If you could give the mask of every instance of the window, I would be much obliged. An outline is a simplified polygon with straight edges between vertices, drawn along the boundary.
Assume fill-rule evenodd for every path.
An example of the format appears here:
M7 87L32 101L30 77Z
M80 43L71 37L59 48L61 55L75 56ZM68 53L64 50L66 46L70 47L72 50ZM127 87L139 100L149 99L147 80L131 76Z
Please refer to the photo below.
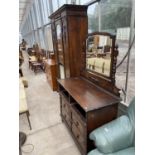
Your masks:
M32 8L30 11L30 16L32 27L33 31L34 29L34 23L32 15Z
M62 5L66 4L66 0L59 0L59 7L63 6Z
M54 13L58 8L58 1L56 0L52 0L53 10Z
M38 33L39 32L35 31L35 43L39 43L39 40Z
M96 3L94 4L89 6L88 9L87 14L88 12L88 33L89 33L93 32L98 31L99 20L98 16L99 18L98 13L99 15L98 8L98 3Z
M131 49L129 63L129 68L128 75L129 73L128 77L127 86L126 95L127 93L126 98L126 103L130 103L133 96L135 96L135 43L133 43L133 45Z
M45 24L49 23L50 19L48 18L51 12L50 11L49 1L47 0L41 0L40 3L41 1L42 14L43 12L42 16L43 14L43 23Z
M34 10L34 4L31 9L32 17L33 25L35 30L37 27L36 20Z
M41 12L39 8L39 5L38 0L35 0L35 5L36 13L37 21L38 25L36 26L40 27L41 25Z
M34 30L33 29L32 20L31 22L31 17L30 12L28 16L29 21L30 31Z
M119 66L116 71L116 86L122 90L121 96L124 101L127 105L129 103L126 99L126 98L130 98L134 96L134 50L132 50L131 54L130 61L132 61L132 66L129 66L132 68L130 74L128 74L128 66L129 68L128 55L122 62L122 60L126 54L129 47L130 31L131 19L132 5L132 1L130 0L110 0L104 1L106 0L101 0L98 7L99 13L99 30L102 31L109 32L113 34L116 34L116 44L118 45L119 55L117 58L117 65L119 65ZM121 64L121 65L118 64L122 63Z
M40 48L45 49L44 38L42 29L40 29L39 32L39 38L40 42L39 43L39 47L42 47Z
M53 45L52 38L51 25L49 25L45 27L45 37L48 45L48 49L47 50L53 51Z
M81 0L80 3L81 1L81 5L83 5L90 2L92 0Z
M100 24L100 30L103 31L108 31L112 33L116 33L117 29L120 28L126 28L130 27L131 11L132 10L131 5L131 0L111 0L105 1L101 0L99 7L100 13L99 12Z

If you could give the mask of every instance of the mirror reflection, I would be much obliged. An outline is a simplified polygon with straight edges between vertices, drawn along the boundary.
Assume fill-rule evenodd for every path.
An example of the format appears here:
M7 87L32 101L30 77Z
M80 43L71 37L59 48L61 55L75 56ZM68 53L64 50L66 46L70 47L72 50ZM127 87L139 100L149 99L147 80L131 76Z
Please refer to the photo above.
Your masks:
M57 25L56 30L57 34L58 48L59 51L62 51L61 36L61 26L59 25Z
M63 54L62 43L62 38L61 37L62 33L61 35L62 31L61 33L61 27L59 23L56 27L57 41L57 45L58 55L59 61L62 65L63 63Z
M98 35L92 35L87 38L87 43L86 60L86 68L89 70L99 73L108 77L110 77L110 72L111 60L112 42L112 38L111 40L110 36Z

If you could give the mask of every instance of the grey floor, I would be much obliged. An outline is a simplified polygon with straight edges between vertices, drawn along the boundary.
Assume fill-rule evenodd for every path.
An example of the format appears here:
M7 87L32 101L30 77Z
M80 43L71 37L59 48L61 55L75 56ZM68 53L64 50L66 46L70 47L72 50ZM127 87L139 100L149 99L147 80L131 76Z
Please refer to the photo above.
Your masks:
M24 114L19 117L19 130L25 132L27 135L27 139L25 144L26 145L22 147L22 155L80 155L80 153L68 131L66 127L62 122L60 116L60 111L59 96L57 92L53 92L47 82L45 74L42 72L36 74L28 68L28 58L27 54L24 50L23 52L24 58L24 62L22 66L23 72L25 77L28 81L28 85L30 85L26 89L27 102L30 114L30 119L32 127L32 130L29 129L29 125L28 124L26 115Z

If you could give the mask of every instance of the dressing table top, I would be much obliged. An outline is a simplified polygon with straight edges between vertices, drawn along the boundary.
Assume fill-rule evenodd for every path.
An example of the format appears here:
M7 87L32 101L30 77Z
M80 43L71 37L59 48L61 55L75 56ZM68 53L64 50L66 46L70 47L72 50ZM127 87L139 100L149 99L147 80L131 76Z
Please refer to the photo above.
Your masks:
M76 78L60 79L59 78L58 82L61 86L65 87L64 88L76 101L86 112L108 106L114 104L119 103L121 99L118 97L110 93L103 89L96 86L92 83L88 81L83 78L79 77L74 77Z

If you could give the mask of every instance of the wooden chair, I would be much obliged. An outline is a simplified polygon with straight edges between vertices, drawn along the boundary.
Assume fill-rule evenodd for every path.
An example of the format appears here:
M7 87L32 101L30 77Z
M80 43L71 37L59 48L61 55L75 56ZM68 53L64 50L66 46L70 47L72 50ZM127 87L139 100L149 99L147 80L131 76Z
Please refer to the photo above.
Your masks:
M28 48L27 51L28 55L31 56L35 56L36 54L35 50L32 48Z
M46 51L44 49L40 49L38 44L34 44L36 45L33 45L33 49L35 52L35 56L30 56L29 59L29 68L33 70L35 74L39 71L41 71L39 70L45 71L45 68L44 61L46 58Z
M31 64L32 68L32 70L33 70L35 74L39 71L45 71L44 62L43 63L44 58L42 53L38 53L37 58L38 58L36 62L34 62Z
M29 67L31 70L34 62L35 64L38 60L36 59L39 59L35 56L30 56L29 59Z

